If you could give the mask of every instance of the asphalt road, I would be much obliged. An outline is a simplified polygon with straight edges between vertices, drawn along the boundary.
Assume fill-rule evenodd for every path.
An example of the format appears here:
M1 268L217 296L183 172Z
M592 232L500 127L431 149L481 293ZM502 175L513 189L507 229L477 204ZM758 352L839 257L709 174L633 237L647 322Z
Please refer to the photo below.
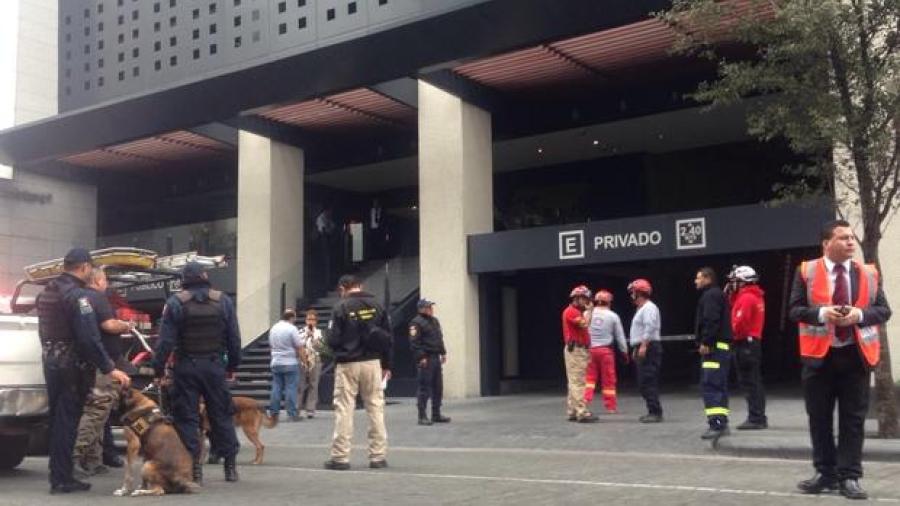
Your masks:
M623 399L624 414L604 416L603 423L595 425L570 424L560 419L555 396L525 396L451 403L445 410L456 418L451 425L419 428L412 422L414 408L408 402L388 407L388 426L392 443L388 457L390 469L368 470L363 447L354 451L352 471L340 472L322 470L331 428L330 412L300 423L284 423L261 434L267 443L266 463L261 466L240 465L241 480L237 485L224 482L220 466L205 466L206 484L199 494L149 498L115 498L112 493L121 483L121 471L93 478L91 492L62 497L47 495L46 458L29 458L17 471L0 475L0 505L89 504L121 504L125 502L195 504L465 504L590 504L626 501L638 504L732 504L751 505L810 504L818 498L795 493L795 483L811 474L809 462L798 460L744 458L718 454L696 438L700 428L689 415L694 407L689 396L670 402L670 422L652 428L632 422L640 410L637 400ZM900 504L900 463L867 462L864 484L876 503ZM356 444L364 443L364 414L357 412ZM245 443L238 463L249 462L253 450ZM826 505L847 501L838 495L822 495Z

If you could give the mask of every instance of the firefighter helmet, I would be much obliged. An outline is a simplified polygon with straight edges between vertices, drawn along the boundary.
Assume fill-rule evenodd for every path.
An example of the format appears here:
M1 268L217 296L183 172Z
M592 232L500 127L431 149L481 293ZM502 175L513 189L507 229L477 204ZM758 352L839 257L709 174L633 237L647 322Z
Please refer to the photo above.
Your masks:
M612 302L613 298L613 294L607 290L601 289L596 292L595 301L599 303L604 303L608 304Z
M644 294L648 296L652 294L652 286L648 280L641 278L636 279L629 284L627 288L628 292L632 294L640 293Z
M573 298L581 296L590 299L592 294L590 290L584 285L579 285L572 289L570 294L570 298Z
M747 283L754 283L758 282L759 278L758 274L752 267L744 265L745 266L735 266L728 275L728 281L735 281Z

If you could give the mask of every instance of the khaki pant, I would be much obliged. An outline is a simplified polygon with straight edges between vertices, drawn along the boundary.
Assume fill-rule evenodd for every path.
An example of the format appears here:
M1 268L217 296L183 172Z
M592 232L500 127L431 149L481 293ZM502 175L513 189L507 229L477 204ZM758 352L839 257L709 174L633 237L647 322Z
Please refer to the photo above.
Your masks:
M91 470L102 464L102 448L104 428L113 406L119 402L121 391L121 385L98 371L96 375L95 384L87 399L82 416L79 422L73 456L74 460L84 469Z
M589 414L586 405L584 397L585 387L585 378L586 370L590 361L590 353L587 349L576 347L569 351L568 347L564 347L564 355L566 371L568 382L567 415L570 417L580 418Z
M381 461L385 459L387 444L387 435L384 422L384 394L381 388L382 370L378 359L360 362L340 363L335 366L334 405L335 424L331 454L332 461L348 463L352 443L354 410L357 392L361 395L367 412L369 428L368 434L369 454L369 461Z
M314 414L318 403L318 391L319 379L321 375L322 365L321 361L316 359L311 362L311 367L308 368L304 366L301 369L298 393L298 409L303 408L309 414Z

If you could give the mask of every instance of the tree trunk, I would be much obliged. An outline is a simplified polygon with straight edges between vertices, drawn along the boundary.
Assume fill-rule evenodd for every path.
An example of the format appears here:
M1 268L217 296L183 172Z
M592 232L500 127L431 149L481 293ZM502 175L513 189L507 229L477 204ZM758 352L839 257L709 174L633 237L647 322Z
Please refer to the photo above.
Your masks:
M879 337L881 348L880 361L874 372L875 380L875 402L878 424L878 436L884 438L900 438L900 425L898 425L898 409L892 372L889 344L886 328L883 324L880 330ZM881 273L881 268L878 253L881 233L876 225L872 234L866 224L865 237L862 243L864 256L867 262L875 264Z

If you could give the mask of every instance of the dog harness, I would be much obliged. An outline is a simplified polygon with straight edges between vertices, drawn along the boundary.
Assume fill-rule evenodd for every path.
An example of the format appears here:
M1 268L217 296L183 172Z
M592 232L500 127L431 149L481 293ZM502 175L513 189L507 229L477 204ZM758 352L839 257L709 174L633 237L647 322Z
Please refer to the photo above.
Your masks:
M153 407L138 411L129 416L122 417L126 426L136 434L143 444L144 437L150 430L153 426L161 422L167 422L168 418L157 407Z

